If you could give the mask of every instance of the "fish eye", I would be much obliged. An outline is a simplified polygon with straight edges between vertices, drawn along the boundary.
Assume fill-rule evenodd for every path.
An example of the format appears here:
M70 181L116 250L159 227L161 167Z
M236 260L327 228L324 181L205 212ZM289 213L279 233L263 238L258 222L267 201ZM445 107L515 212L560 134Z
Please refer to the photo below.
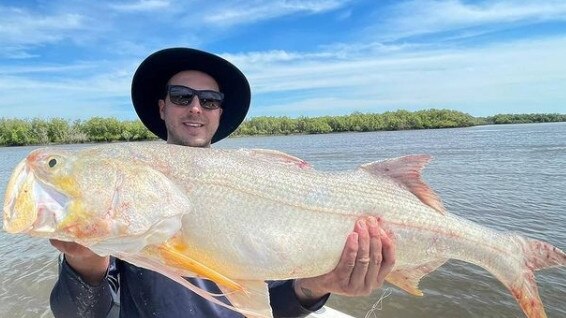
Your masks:
M50 168L52 168L57 164L57 160L53 158L52 159L48 161L48 164Z

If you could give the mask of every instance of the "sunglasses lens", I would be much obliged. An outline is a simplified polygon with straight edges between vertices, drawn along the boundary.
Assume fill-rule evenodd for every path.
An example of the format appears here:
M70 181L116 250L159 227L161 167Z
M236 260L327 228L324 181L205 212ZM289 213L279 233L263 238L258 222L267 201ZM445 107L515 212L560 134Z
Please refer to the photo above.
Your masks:
M223 100L223 94L219 92L211 91L201 91L199 94L199 99L202 107L209 109L215 109L220 108Z
M203 108L208 109L215 109L220 108L224 97L223 93L211 90L202 90L198 91L188 87L177 85L169 85L168 88L169 97L172 103L179 105L185 106L190 104L194 98L195 94L198 96L200 104Z
M175 104L180 105L186 105L190 104L195 95L193 91L185 87L179 86L170 86L169 93L170 100Z

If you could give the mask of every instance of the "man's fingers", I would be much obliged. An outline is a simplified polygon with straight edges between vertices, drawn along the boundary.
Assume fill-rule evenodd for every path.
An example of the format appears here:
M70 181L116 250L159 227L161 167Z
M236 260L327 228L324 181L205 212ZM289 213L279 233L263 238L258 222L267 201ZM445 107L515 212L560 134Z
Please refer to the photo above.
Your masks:
M381 286L385 280L386 276L390 273L393 268L395 264L395 245L389 236L380 228L381 233L380 233L382 249L383 260L382 261L380 270L377 279L377 287Z
M353 232L349 235L342 253L341 257L337 266L334 271L337 280L341 286L348 286L352 272L355 266L356 257L358 250L358 233Z
M395 245L393 240L380 227L380 220L373 217L359 219L354 228L354 232L350 233L347 239L339 261L335 269L329 273L309 279L309 286L315 286L317 290L321 291L350 296L356 296L367 295L382 285L386 277L393 269L395 262Z
M370 257L370 238L367 224L365 220L362 219L357 222L355 229L356 233L358 233L358 249L354 267L351 275L350 282L350 286L356 290L365 290L365 281L369 266L371 262Z
M365 280L365 285L372 290L378 287L378 275L381 267L382 259L382 246L380 234L380 229L377 222L376 218L372 217L368 217L368 228L370 239L370 262Z

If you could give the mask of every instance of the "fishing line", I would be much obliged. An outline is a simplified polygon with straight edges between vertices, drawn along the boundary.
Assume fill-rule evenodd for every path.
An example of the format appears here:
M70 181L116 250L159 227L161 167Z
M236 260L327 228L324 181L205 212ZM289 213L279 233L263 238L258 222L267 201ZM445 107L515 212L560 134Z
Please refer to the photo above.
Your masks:
M366 313L365 318L369 318L372 317L377 318L376 310L377 311L381 311L383 308L383 300L388 297L392 294L390 288L386 288L382 293L379 299L373 305L371 309Z

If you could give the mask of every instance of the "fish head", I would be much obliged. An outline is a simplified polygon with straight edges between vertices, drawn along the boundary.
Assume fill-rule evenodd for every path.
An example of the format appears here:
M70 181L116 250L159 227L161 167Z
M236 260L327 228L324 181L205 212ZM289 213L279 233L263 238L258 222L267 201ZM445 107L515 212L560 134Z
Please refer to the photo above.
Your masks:
M102 241L111 241L114 247L130 239L140 241L142 246L149 240L159 240L176 232L180 226L181 214L190 209L190 203L182 191L161 173L146 165L140 165L133 161L116 158L110 153L98 150L76 151L67 151L51 148L44 148L33 151L17 165L8 183L3 210L4 229L10 233L25 233L32 236L71 241L90 247Z
M4 230L11 233L29 233L35 236L42 236L59 239L80 238L90 235L84 230L92 226L92 230L103 231L107 230L100 218L100 212L105 209L104 189L113 183L116 175L109 169L104 170L104 180L105 186L101 187L100 171L92 171L88 166L91 162L72 155L67 151L50 148L44 148L33 151L17 165L8 183L5 196L3 211ZM86 183L89 183L89 189L103 189L94 194L98 200L88 200L88 194L84 192ZM109 190L106 196L112 195Z

